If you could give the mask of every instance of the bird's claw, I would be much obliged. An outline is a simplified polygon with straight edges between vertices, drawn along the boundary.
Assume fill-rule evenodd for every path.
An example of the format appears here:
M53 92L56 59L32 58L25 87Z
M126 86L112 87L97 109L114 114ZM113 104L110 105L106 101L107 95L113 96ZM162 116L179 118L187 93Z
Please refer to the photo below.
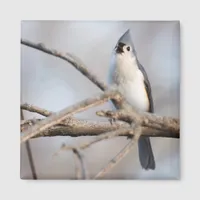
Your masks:
M109 121L112 126L114 121L115 123L116 121L116 119L114 118L109 118L108 121Z

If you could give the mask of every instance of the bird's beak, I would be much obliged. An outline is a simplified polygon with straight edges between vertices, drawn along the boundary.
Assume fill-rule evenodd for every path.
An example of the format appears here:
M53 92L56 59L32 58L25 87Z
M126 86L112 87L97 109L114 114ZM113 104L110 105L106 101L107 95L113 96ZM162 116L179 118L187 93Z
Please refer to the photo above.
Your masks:
M115 52L120 54L123 53L123 46L122 46L118 44L115 49Z

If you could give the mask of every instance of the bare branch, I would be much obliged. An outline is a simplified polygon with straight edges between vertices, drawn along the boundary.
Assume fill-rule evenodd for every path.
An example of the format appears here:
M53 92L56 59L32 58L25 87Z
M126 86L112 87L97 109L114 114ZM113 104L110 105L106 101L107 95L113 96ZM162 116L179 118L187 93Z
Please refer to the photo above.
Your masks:
M78 179L76 180L81 179L81 172L78 161L77 162L77 157L75 153L73 153L74 161L74 163L75 167L74 165L75 171L75 178ZM56 153L54 156L57 155Z
M84 161L83 156L81 153L79 148L74 147L69 150L73 150L72 151L75 156L75 169L76 179L88 179L87 175L86 166ZM67 148L65 144L62 144L61 148L52 156L57 156L59 153ZM77 162L78 160L78 164Z
M20 127L21 125L21 132L23 128L24 129L26 128L24 127L30 126L37 123L37 122L41 120L38 119L32 119L28 120L21 120Z
M91 145L101 141L105 139L109 139L117 136L121 134L121 135L129 133L130 134L132 134L133 130L134 129L129 128L127 129L122 129L106 133L96 137L93 141L87 143L79 146L77 147L66 146L64 143L59 150L52 156L54 156L58 155L61 151L66 150L72 150L77 156L79 160L81 168L76 166L76 175L77 179L85 179L85 170L82 156L80 154L79 150L81 149L85 149L91 146ZM81 170L82 172L82 178L80 178ZM134 136L137 138L137 135Z
M69 123L70 125L63 126L57 125L50 128L40 133L32 138L31 139L42 137L46 137L65 136L75 137L86 136L97 136L109 131L112 131L117 130L120 128L129 128L130 126L129 124L121 122L117 122L112 125L108 122L99 122L80 120L71 118ZM153 137L176 138L180 138L180 134L178 133L164 131L146 127L142 127L142 136ZM132 134L128 134L130 133L119 135L120 136L129 136L134 135L134 131ZM23 126L21 129L25 129Z
M105 93L95 96L97 97L87 99L80 102L72 106L68 107L64 109L59 112L55 113L51 115L34 126L30 127L29 129L25 131L23 136L21 138L21 142L24 142L40 133L41 132L46 130L51 127L60 123L64 120L68 118L69 116L78 112L80 112L92 107L99 105L115 97L120 97L120 95L115 91L109 90L111 91L106 91Z
M21 107L20 105L21 109L26 110L28 111L37 113L46 117L50 116L53 112L51 112L49 111L36 106L25 103L26 104L22 104Z
M104 91L108 88L107 87L104 83L99 80L98 79L95 75L91 73L83 63L77 58L71 54L67 53L64 54L64 53L59 52L56 50L45 47L45 45L40 43L38 44L34 43L30 41L21 39L21 44L28 46L46 53L59 58L68 62L73 65L76 69L84 75L97 86L102 90Z
M44 137L65 136L75 137L86 136L97 136L107 132L125 128L130 128L130 124L123 122L116 122L111 125L109 122L104 122L98 121L100 122L81 120L73 118L70 118L63 122L63 125L57 125L50 128L44 131L39 133L38 135L33 137L33 138ZM142 136L155 137L180 138L180 133L178 133L170 131L164 131L146 127L142 127ZM27 124L25 121L24 123L21 127L21 131L26 130L27 128L35 123L34 119L32 123L31 121L33 120L27 120ZM118 136L131 136L131 134L127 133L128 134L123 134Z
M134 131L132 128L128 128L124 129L121 129L109 132L107 132L96 137L95 138L94 140L84 144L77 146L79 147L70 146L66 146L66 145L60 149L59 151L55 153L55 155L60 152L60 150L73 150L75 148L81 149L85 149L96 143L106 139L110 139L117 136L121 135L121 136L129 134L129 135L133 135Z
M101 178L110 170L115 166L129 153L133 146L134 146L135 142L137 142L141 134L141 127L137 125L136 125L134 129L135 133L134 137L131 140L115 157L101 170L100 171L94 178L94 179Z
M63 136L79 137L80 136L95 136L100 135L106 132L114 131L114 130L130 128L129 124L125 122L117 121L115 123L111 124L107 122L96 121L89 121L78 119L72 118L74 117L69 117L61 123L50 128L44 131L33 137L33 138L42 137ZM146 136L157 137L164 137L179 138L179 132L168 131L160 130L155 129L146 127L142 127L142 135ZM23 104L21 107L26 110L44 115L48 113L53 113L53 112L40 108L36 106L27 104ZM42 120L44 119L32 119L25 121L21 122L21 131L27 130L29 127ZM128 133L124 135L126 136L130 136L130 134ZM110 113L113 113L109 111L109 112L105 114L105 116ZM119 136L125 136L123 135L123 134ZM110 114L108 117L111 116Z
M86 168L84 160L82 155L78 149L74 148L73 150L72 148L73 153L75 154L78 161L78 166L76 166L76 178L79 179L87 179L86 172Z
M31 142L27 141L26 140L25 145L27 151L28 157L29 162L32 175L33 179L35 179L36 181L37 177L36 171L33 159L33 157L31 149L30 143ZM24 110L20 109L21 113L21 120L24 120L24 116L23 111Z
M98 116L102 116L111 118L117 120L122 120L128 122L128 123L135 122L135 120L138 120L141 124L141 125L156 129L161 130L178 133L180 132L180 124L179 120L171 117L165 117L159 116L155 114L143 112L140 112L140 113L136 111L129 112L126 110L118 110L116 111L98 111L97 114Z

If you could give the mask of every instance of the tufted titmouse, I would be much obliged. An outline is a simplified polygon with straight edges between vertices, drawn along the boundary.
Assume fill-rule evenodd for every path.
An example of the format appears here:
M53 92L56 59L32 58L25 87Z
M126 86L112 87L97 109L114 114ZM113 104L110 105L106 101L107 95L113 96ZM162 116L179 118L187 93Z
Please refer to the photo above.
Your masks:
M143 67L139 62L136 53L130 34L129 28L120 38L117 43L115 47L114 51L112 55L110 68L109 75L109 84L116 84L119 90L130 104L137 109L148 112L154 112L153 101L150 82L149 81L146 73ZM155 169L155 161L149 137L140 136L138 143L139 154L139 158L142 168L146 169Z

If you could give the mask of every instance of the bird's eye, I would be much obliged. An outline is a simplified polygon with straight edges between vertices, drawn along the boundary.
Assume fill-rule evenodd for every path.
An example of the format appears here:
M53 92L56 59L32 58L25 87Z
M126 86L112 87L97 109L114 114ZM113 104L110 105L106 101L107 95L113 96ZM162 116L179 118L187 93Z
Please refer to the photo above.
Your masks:
M130 47L128 45L127 50L128 51L130 51Z

